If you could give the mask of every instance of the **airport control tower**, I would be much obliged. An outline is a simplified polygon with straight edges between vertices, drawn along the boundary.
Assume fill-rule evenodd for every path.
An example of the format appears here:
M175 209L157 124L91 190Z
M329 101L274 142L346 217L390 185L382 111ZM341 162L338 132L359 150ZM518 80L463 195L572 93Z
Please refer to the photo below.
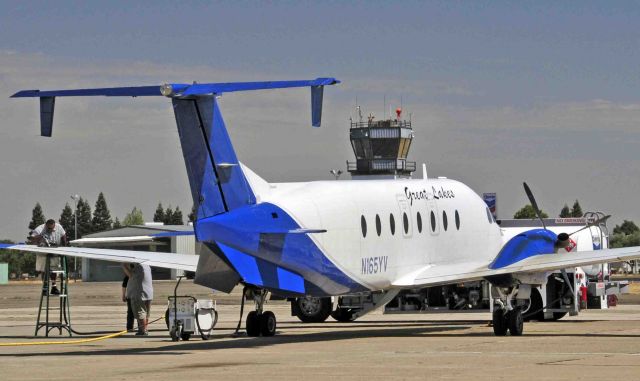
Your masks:
M396 109L396 119L376 120L371 113L364 121L362 116L360 107L358 105L358 121L351 120L350 127L350 138L356 161L354 162L347 161L347 168L353 179L390 178L410 178L412 173L416 168L416 162L407 161L407 157L414 134L410 122L401 118L402 112L401 108Z

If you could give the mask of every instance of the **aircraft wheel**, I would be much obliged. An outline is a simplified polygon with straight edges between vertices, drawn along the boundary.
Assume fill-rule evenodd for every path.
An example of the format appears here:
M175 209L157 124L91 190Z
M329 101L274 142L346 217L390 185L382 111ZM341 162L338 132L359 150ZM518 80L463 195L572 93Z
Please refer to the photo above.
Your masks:
M292 308L293 314L299 318L303 323L318 323L323 322L331 315L332 307L331 298L321 298L308 296L306 297L298 298L292 301Z
M256 337L260 335L260 316L257 311L252 311L247 315L246 322L246 331L248 336L252 337Z
M276 322L276 318L273 312L269 311L265 311L260 317L260 332L264 337L270 336L274 336L276 332L277 323Z
M355 312L353 309L349 309L343 308L338 307L336 310L331 313L331 317L333 317L336 321L341 322L350 322L355 320L354 316Z
M497 336L505 336L507 332L508 327L507 326L507 320L503 310L501 309L496 309L493 313L492 319L494 334Z
M509 331L512 336L522 336L523 332L524 323L521 310L518 307L507 314L507 322Z
M191 334L189 333L182 333L181 336L180 336L183 341L189 341L191 337Z

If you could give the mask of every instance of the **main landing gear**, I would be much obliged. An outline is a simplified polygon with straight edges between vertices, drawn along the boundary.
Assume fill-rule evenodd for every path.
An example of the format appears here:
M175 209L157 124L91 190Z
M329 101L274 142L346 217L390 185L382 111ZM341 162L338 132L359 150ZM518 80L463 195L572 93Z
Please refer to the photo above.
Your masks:
M247 316L246 321L246 331L248 336L255 337L262 335L263 336L275 336L277 324L275 314L270 311L263 311L264 303L267 301L268 291L259 289L246 289L244 297L253 299L255 303L255 311L251 311Z
M504 288L496 287L499 297L494 299L494 309L492 317L492 323L495 336L506 336L507 331L513 336L521 336L523 332L524 321L521 307L517 306L513 307L511 302L518 292L518 288L514 286L508 294L502 289Z

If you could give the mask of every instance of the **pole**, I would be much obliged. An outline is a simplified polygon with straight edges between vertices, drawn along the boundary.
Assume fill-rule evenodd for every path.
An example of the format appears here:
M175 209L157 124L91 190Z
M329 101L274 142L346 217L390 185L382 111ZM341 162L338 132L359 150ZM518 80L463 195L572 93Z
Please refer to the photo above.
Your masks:
M74 240L78 240L78 215L77 217L78 206L79 196L76 194L70 197L75 201L74 223ZM78 258L74 257L74 282L77 281L77 259Z

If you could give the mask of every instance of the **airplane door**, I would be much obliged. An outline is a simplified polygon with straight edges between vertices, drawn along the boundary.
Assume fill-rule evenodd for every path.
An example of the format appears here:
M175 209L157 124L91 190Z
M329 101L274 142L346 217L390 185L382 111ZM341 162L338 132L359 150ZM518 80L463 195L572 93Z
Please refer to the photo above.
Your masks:
M411 209L409 204L404 195L398 195L397 197L399 208L400 213L399 217L399 228L405 238L410 238L413 232L412 229L412 220Z

